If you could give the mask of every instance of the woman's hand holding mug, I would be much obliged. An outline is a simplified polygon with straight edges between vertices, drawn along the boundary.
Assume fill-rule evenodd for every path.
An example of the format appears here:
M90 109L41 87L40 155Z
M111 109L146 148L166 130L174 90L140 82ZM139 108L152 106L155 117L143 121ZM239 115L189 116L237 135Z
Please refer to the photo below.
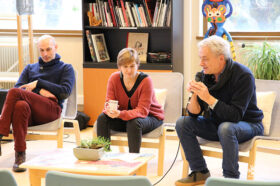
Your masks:
M120 111L118 109L118 101L116 100L109 100L109 101L105 103L105 110L107 115L112 118L118 118L118 117L120 113Z

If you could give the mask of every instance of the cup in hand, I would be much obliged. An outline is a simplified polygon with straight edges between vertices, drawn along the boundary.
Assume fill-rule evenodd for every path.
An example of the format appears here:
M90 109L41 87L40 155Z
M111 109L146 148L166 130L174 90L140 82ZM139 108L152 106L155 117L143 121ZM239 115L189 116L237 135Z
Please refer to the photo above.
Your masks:
M109 100L109 101L105 103L105 108L107 108L111 111L110 112L114 111L118 109L118 101L116 100Z

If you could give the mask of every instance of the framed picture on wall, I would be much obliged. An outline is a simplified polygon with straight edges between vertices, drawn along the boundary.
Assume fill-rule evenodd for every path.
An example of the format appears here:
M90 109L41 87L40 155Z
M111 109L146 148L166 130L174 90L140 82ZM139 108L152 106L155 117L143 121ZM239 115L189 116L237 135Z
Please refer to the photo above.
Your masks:
M91 35L95 53L96 54L97 62L109 62L110 60L110 58L107 50L104 34L102 33L100 34L93 34Z

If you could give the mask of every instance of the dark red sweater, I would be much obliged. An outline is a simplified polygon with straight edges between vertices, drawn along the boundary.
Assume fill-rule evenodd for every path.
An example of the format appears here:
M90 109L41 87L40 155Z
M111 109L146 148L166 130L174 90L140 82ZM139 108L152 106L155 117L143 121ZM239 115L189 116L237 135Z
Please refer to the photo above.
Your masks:
M144 78L134 92L130 99L132 110L128 110L128 106L129 98L126 93L122 85L120 77L120 72L114 72L110 77L108 81L107 90L106 101L111 100L118 100L120 114L119 118L126 121L136 118L141 117L139 118L144 118L148 116L154 116L160 120L164 120L164 112L160 105L157 101L155 95L151 78L149 77Z

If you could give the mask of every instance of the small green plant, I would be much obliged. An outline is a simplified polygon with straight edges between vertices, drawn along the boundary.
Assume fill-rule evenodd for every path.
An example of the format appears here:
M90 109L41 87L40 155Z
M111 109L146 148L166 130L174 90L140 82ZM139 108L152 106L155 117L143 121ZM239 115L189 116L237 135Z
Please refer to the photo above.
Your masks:
M262 42L264 43L260 46L256 46L250 47L244 49L246 61L248 66L252 71L255 77L255 78L259 79L274 80L280 80L280 47L276 45L272 45L266 42Z
M99 137L92 139L85 139L81 140L81 145L78 147L83 148L96 149L101 148L103 147L106 152L110 151L110 142L109 140L99 136Z

